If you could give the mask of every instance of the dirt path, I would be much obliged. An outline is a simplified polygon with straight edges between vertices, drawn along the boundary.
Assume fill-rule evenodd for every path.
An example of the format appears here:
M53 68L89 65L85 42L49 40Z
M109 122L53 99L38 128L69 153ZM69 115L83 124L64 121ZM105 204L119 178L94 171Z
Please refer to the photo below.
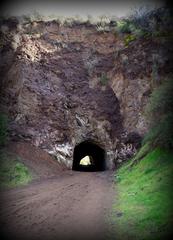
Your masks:
M53 239L60 240L65 239L74 240L83 239L105 239L105 232L107 235L107 226L105 221L111 205L113 194L112 178L113 173L108 171L104 172L77 172L67 171L58 177L45 180L32 184L26 187L1 192L1 197L0 202L1 206L0 213L0 228L4 235L9 237L9 239L43 239L41 240Z

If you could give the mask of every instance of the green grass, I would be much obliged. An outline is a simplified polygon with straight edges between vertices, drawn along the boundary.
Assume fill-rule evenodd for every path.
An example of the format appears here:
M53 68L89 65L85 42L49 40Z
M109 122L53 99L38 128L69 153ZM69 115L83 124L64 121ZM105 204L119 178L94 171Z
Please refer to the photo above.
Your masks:
M20 163L20 159L12 154L8 153L3 150L1 150L0 153L0 188L7 188L16 187L22 185L24 185L28 183L32 180L32 176L27 167L21 162Z
M152 240L167 239L172 230L173 220L173 208L172 204L173 198L172 184L173 174L173 153L158 148L150 152L141 160L135 164L131 164L133 159L119 169L116 174L116 199L113 208L112 218L114 223L115 235L115 240L136 240L134 239L143 240ZM144 152L144 149L140 150Z

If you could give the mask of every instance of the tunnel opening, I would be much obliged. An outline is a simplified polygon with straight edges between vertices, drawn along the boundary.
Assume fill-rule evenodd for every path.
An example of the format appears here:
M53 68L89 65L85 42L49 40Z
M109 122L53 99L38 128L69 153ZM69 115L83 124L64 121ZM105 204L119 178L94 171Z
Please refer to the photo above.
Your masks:
M74 148L73 159L73 163L72 170L81 171L104 171L106 167L105 164L105 151L101 147L94 143L92 142L86 141L81 143Z

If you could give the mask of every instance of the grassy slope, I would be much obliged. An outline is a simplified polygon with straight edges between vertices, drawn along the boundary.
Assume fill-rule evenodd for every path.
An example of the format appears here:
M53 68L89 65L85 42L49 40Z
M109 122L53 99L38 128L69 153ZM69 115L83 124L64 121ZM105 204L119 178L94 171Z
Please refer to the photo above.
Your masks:
M115 235L117 240L122 239L139 239L154 240L163 239L171 233L171 228L173 225L173 209L172 205L173 199L172 183L173 173L173 153L164 151L160 149L156 149L149 153L140 161L137 164L130 167L132 160L128 163L119 169L116 175L116 190L118 195L113 208L113 220L115 223Z
M28 169L24 164L20 162L20 159L13 155L8 153L3 150L1 150L0 153L0 188L9 188L27 184L29 182L32 180L32 177Z

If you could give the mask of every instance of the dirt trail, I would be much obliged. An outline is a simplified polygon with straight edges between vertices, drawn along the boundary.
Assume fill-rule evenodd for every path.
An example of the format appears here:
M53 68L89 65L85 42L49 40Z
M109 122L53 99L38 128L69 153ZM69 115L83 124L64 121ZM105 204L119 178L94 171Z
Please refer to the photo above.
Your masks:
M40 239L44 240L51 239L67 239L71 240L86 239L106 239L105 234L107 234L107 225L105 221L112 202L113 192L112 177L113 173L109 171L101 172L79 172L67 171L62 173L59 177L49 179L34 183L26 187L1 192L1 197L0 202L1 206L0 213L0 224L1 234L2 234L10 239ZM4 239L0 235L0 239Z

